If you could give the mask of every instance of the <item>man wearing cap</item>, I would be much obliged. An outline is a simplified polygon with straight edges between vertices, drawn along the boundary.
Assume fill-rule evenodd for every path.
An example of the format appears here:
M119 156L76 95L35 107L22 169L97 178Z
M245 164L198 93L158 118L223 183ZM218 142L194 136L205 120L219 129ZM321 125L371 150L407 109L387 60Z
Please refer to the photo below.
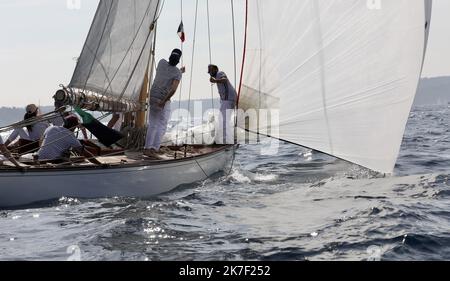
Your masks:
M0 135L0 153L4 156L12 163L18 168L22 168L22 167L18 161L13 157L4 144L3 141L2 137Z
M13 131L5 143L6 146L8 146L19 138L20 141L19 144L20 149L19 150L20 153L25 153L32 152L38 149L39 145L38 144L45 131L49 127L49 123L44 121L37 121L37 120L26 127L25 131L24 128L18 128ZM39 109L35 104L31 104L26 107L26 113L24 117L24 121L35 119L40 115Z
M160 158L157 154L160 149L162 140L166 132L171 113L170 100L176 92L182 78L182 74L186 71L184 67L180 69L176 66L179 64L182 54L181 50L177 49L172 51L169 61L162 59L157 66L156 74L150 93L150 106L149 123L146 140L144 155L154 158Z
M79 119L74 116L65 117L64 123L64 127L54 126L50 127L45 131L41 147L37 154L39 160L52 161L60 160L68 156L71 150L78 154L83 155L91 162L97 165L102 165L98 160L94 158L92 154L86 150L74 134L75 129L80 126Z
M54 126L64 127L64 119L70 116L74 116L78 118L75 114L68 112L67 112L62 108L66 106L61 102L55 101L54 105L54 109L59 115L49 120L50 123ZM79 127L82 133L85 140L89 140L86 128L81 125Z
M218 134L216 134L216 143L221 144L230 144L234 143L233 132L233 127L230 118L232 112L235 108L237 100L237 93L235 89L227 77L225 73L219 70L218 66L214 65L208 65L208 73L211 75L210 82L217 85L221 100L221 105L220 109L221 115L219 118L219 127Z

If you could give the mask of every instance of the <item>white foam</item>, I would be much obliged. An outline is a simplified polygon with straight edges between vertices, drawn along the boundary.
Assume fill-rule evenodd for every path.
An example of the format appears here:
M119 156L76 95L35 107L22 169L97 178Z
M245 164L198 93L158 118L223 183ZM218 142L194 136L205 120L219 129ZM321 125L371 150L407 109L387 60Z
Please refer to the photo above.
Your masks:
M232 174L230 176L231 178L239 183L251 183L252 181L251 179L243 174L239 171L238 170L234 170Z
M278 180L278 175L272 174L265 174L267 175L260 174L256 174L254 178L255 181L264 182L270 182Z

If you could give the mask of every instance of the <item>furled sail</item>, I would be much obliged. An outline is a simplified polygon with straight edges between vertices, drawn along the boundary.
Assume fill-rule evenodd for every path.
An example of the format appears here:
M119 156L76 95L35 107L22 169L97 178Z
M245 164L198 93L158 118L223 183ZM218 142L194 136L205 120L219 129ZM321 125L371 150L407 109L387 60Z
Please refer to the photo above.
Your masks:
M87 90L116 99L137 100L143 83L150 56L153 30L151 28L156 19L160 3L158 0L101 0L88 36L71 81L69 87L83 90Z
M248 29L246 55L239 106L242 110L255 109L266 109L279 111L279 124L260 118L259 125L250 129L326 153L380 172L391 173L394 168L421 74L431 13L431 0L391 0L387 1L339 0L248 0Z

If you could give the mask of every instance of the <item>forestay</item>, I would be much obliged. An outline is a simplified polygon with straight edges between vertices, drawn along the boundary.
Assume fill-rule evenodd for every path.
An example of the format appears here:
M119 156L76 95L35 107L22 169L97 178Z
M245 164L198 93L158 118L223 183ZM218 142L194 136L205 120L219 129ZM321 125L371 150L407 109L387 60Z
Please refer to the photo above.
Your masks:
M98 94L113 97L119 99L137 100L143 83L150 56L153 32L151 27L156 18L160 4L158 0L101 0L98 7L92 26L75 70L73 77L69 86L73 88L92 91Z
M417 0L366 1L360 0L248 0L248 30L246 56L240 102L240 109L270 109L279 110L279 125L266 122L261 118L258 126L250 129L317 150L380 172L391 173L394 168L421 74L431 14L431 1Z

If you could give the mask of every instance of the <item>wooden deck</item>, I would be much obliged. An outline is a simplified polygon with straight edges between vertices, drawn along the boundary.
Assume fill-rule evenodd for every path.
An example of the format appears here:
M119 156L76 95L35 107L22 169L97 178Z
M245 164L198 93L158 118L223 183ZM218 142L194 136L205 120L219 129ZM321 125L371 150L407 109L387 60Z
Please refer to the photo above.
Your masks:
M98 156L96 159L107 166L115 167L118 166L133 166L146 165L154 163L173 161L180 161L185 159L189 159L207 155L220 151L228 147L232 147L232 145L212 145L210 146L194 145L192 146L172 147L163 147L158 155L160 159L154 159L144 156L142 152L124 152L113 155ZM83 157L73 157L69 160L62 160L57 163L37 163L30 159L20 159L21 163L27 165L29 169L34 169L70 167L94 167L95 165L89 162ZM6 170L17 169L9 162L0 163L0 170Z

